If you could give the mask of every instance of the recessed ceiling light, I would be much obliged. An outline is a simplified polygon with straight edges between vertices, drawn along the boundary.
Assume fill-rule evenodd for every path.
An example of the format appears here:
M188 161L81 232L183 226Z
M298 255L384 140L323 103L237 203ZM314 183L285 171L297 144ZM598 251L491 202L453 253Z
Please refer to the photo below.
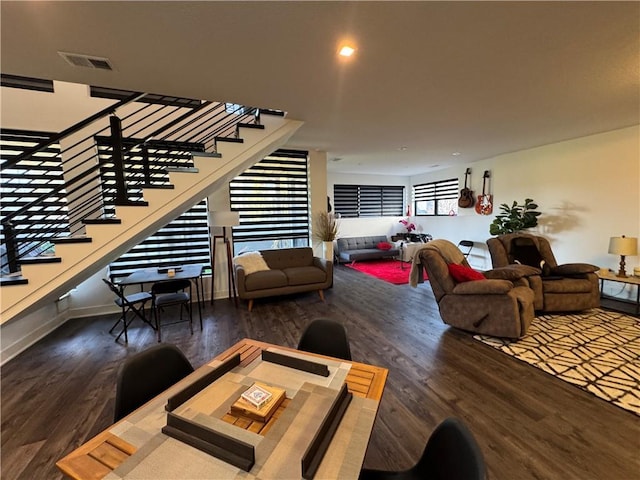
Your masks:
M345 45L340 48L339 52L338 52L340 56L347 57L351 57L355 52L355 48L351 46L347 45Z
M462 154L459 152L453 152L452 155L454 156L458 156Z
M397 150L404 151L408 150L408 147L404 146L401 147Z

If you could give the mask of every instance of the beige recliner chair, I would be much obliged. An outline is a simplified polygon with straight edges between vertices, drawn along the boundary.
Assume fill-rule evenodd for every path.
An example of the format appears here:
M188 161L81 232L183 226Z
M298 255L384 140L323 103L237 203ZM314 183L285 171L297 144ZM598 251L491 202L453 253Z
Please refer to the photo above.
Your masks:
M463 330L499 337L520 338L526 333L534 317L533 292L522 278L522 273L512 268L498 269L483 273L486 279L467 281L458 281L452 276L449 264L465 267L472 273L474 273L461 251L450 241L438 239L427 243L417 256L419 260L413 264L413 268L425 268L443 320L447 324Z
M528 283L535 294L534 306L535 310L547 312L584 310L600 306L600 300L599 281L596 272L600 267L584 263L574 263L558 265L548 240L543 237L519 232L491 238L486 242L491 256L493 268L497 268L520 263Z

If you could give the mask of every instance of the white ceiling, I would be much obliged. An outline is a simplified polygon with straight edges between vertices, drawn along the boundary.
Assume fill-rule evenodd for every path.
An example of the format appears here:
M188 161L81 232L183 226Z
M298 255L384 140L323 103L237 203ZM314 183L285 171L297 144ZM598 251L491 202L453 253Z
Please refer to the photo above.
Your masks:
M292 139L291 146L328 151L330 171L392 175L411 175L563 140L640 124L640 2L193 2L22 2L0 1L1 24L1 71L6 73L287 110L289 117L306 122ZM60 51L107 57L116 69L112 72L72 67L56 53ZM340 62L335 51L344 37L353 40L358 50L350 62Z

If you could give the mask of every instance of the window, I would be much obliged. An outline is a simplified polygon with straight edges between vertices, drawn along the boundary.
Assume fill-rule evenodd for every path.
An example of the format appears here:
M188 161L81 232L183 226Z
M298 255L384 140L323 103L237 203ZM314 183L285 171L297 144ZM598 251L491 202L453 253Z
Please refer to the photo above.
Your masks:
M435 216L458 215L458 202L457 204L459 184L458 179L454 178L430 183L415 185L413 187L414 211L416 216Z
M403 215L404 194L404 186L398 186L352 185L342 185L336 184L334 187L334 209L337 214L344 218L372 217L391 216L399 216Z
M207 206L206 199L203 200L130 250L108 266L112 277L124 276L140 268L157 267L166 267L191 264L202 264L206 270L210 268L209 232L207 221Z
M261 249L309 246L309 221L308 156L307 151L278 150L260 161L230 182L230 210L239 212L240 225L233 227L234 254Z

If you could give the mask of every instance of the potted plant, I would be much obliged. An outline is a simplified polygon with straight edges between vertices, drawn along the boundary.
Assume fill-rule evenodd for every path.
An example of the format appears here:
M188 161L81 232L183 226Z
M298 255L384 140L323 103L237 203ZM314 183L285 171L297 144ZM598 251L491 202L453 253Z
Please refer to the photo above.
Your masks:
M333 260L333 243L336 239L338 234L339 223L335 216L328 212L320 212L316 214L313 229L313 235L316 240L323 242L323 255L326 260Z
M525 229L535 227L538 223L538 216L542 214L537 211L538 205L531 199L526 198L523 204L518 204L515 200L511 206L505 203L500 205L500 209L502 213L497 215L490 226L490 235L501 235L516 232Z

